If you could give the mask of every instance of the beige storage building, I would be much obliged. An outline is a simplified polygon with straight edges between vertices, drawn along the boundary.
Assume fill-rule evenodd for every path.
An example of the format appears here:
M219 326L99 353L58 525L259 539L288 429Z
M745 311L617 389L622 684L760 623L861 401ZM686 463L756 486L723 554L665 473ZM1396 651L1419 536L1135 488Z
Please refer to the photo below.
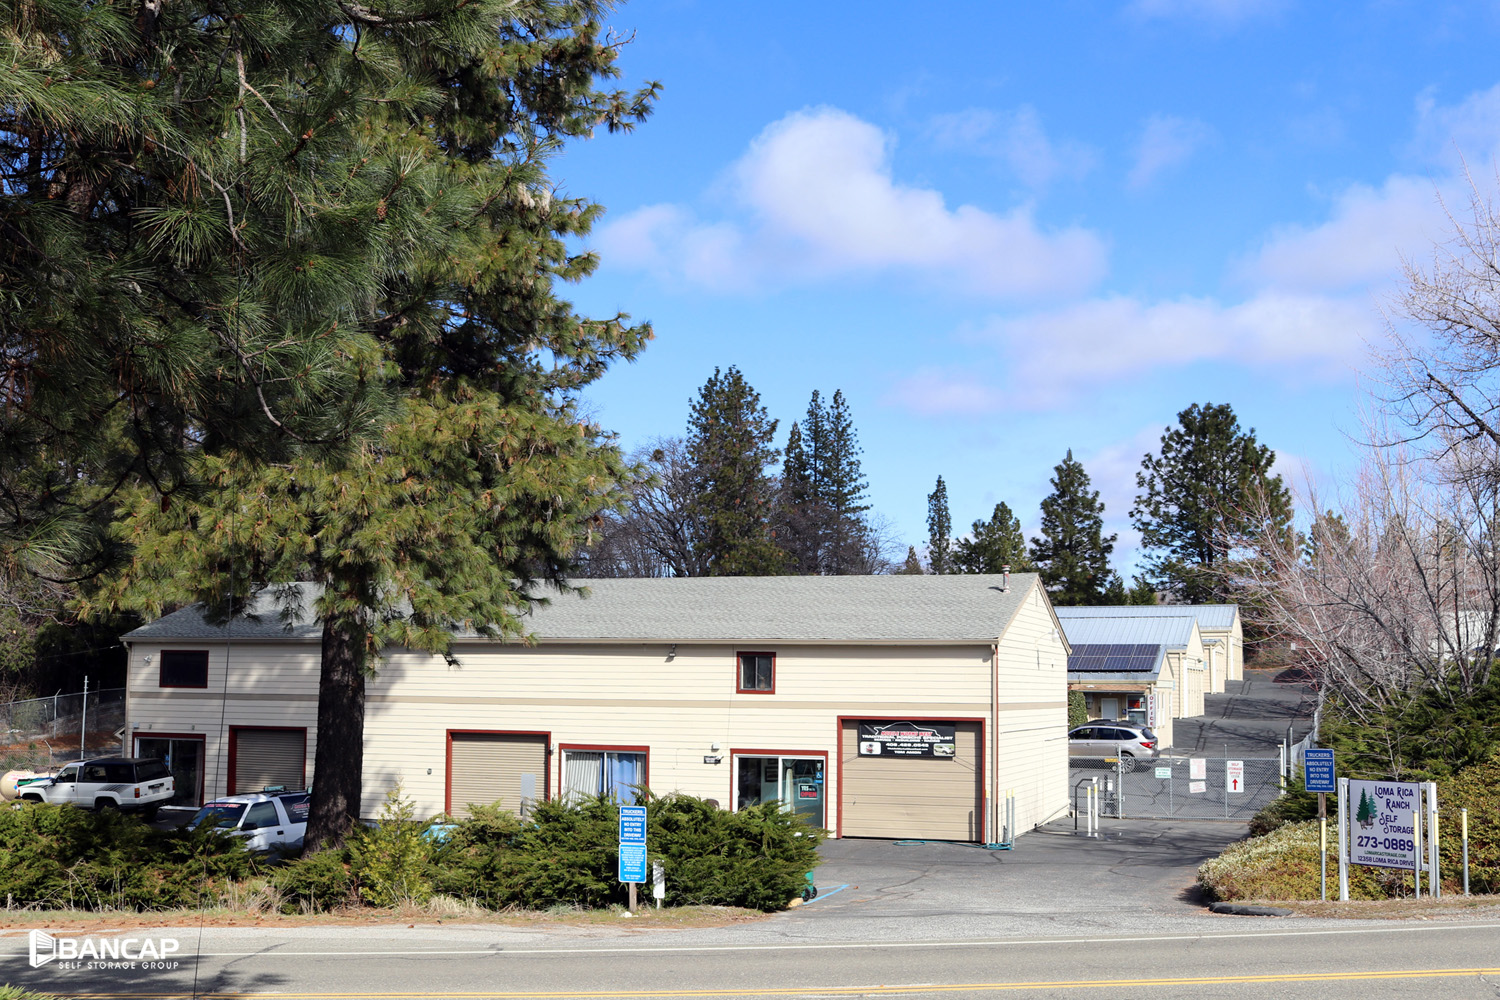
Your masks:
M774 800L837 835L989 842L1000 840L1004 798L1014 793L1018 832L1067 811L1067 640L1035 574L1009 576L772 577L586 581L590 596L557 595L526 618L535 645L459 636L454 661L405 649L389 650L367 688L362 815L373 817L398 781L423 814L464 814L469 804L497 802L519 810L535 799L601 793L627 796L638 786L711 798L727 808ZM169 757L185 804L274 784L309 785L315 756L320 626L294 611L289 628L266 592L251 615L220 628L188 608L129 633L128 736L130 752Z
M1078 607L1060 608L1058 614L1072 620L1087 618L1168 618L1191 617L1197 624L1203 650L1205 693L1224 693L1227 683L1243 680L1244 644L1241 613L1237 605L1175 605Z
M1116 719L1150 725L1157 731L1161 749L1173 745L1173 719L1203 715L1208 673L1203 642L1195 619L1189 616L1088 614L1100 608L1057 608L1072 651L1069 668L1069 689L1084 692L1090 719Z

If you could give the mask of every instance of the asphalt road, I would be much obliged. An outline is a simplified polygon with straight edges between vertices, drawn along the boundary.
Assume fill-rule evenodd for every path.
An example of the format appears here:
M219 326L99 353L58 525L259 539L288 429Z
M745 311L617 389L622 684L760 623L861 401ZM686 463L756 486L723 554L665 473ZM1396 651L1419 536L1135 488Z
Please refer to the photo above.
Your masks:
M0 937L0 979L67 996L226 996L434 998L439 997L793 997L892 996L985 997L998 994L1115 999L1162 996L1248 998L1500 997L1500 924L1221 917L1206 912L1192 887L1195 865L1244 832L1236 824L1107 822L1100 841L1071 837L1069 823L1024 836L1011 853L940 843L905 845L853 840L828 843L818 878L822 896L811 905L748 924L677 931L644 931L621 919L615 925L415 926L185 929L161 932L179 944L176 969L105 970L48 965L29 969L24 933Z
M1227 682L1225 693L1205 695L1205 713L1201 716L1175 720L1173 753L1204 757L1235 756L1275 758L1290 726L1297 741L1311 729L1316 696L1312 689L1282 670L1259 670L1247 669L1242 680Z

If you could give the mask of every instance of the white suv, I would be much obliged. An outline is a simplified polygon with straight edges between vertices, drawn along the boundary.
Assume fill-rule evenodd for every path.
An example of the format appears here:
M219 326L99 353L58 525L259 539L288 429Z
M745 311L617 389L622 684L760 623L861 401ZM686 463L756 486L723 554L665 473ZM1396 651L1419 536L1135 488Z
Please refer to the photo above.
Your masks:
M308 791L241 794L217 798L203 806L188 824L190 830L206 824L230 835L245 838L245 848L252 852L295 849L302 846L305 836L310 800Z
M84 808L101 809L109 808L139 812L148 822L154 819L159 807L172 799L175 793L175 782L166 764L159 759L114 757L86 760L67 764L54 776L29 782L18 789L21 800L57 804L67 803Z

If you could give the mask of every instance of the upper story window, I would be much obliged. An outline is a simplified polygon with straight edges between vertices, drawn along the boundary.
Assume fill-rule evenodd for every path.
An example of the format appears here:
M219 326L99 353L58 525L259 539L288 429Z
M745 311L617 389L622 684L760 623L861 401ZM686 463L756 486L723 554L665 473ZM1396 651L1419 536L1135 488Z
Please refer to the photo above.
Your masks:
M739 652L738 657L738 681L737 692L742 693L775 693L775 654L767 652Z
M160 655L160 664L159 687L204 688L208 687L208 650L163 650Z

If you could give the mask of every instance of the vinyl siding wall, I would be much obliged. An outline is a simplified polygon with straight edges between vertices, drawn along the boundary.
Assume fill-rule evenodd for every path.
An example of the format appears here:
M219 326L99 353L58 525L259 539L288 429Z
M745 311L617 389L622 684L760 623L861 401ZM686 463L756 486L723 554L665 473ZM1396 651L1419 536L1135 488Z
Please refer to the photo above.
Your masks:
M533 647L464 642L455 649L459 667L416 651L390 650L367 689L363 816L377 816L385 794L398 780L421 814L435 814L445 808L448 733L454 730L544 733L550 745L649 747L649 784L657 793L678 790L731 805L732 749L826 752L826 825L837 824L839 720L989 720L991 705L992 645L910 646L679 644L673 655L668 644L546 643ZM1066 656L1044 597L1034 595L1011 625L1000 653L1000 789L1016 788L1021 831L1066 806ZM131 649L127 727L138 737L160 732L206 734L205 795L223 793L228 741L220 739L220 694L225 691L225 651L222 644L135 642ZM225 724L307 727L309 780L316 747L317 642L281 641L232 645ZM161 690L156 669L163 648L211 649L207 690ZM736 651L775 652L775 694L736 694ZM560 794L562 756L555 752L548 758L546 795ZM986 721L985 774L990 788L995 728Z

